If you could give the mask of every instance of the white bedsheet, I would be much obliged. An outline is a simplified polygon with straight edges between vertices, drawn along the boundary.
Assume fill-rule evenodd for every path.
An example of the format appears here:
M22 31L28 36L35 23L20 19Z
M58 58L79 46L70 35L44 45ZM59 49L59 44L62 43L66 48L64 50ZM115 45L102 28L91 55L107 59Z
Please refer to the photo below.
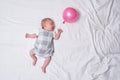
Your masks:
M120 0L0 0L0 55L0 80L120 80L120 4ZM55 52L51 62L47 68L47 74L42 73L41 68L40 68L42 64L44 59L40 58L35 67L31 65L32 61L28 53L33 46L35 39L25 39L24 35L26 32L33 33L37 33L40 26L40 20L45 17L49 17L53 18L56 24L56 28L62 28L63 32L59 40L54 42L55 46ZM62 13L65 8L70 6L73 7L79 11L80 17L78 21L74 23L67 24L62 24L63 19L62 18Z

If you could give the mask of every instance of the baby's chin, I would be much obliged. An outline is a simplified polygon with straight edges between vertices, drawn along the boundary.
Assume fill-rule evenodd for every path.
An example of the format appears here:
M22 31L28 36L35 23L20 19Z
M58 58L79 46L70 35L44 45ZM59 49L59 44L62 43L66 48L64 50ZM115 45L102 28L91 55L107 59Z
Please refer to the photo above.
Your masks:
M51 29L51 31L54 31L54 29Z
M55 29L53 28L48 29L51 31L52 31Z

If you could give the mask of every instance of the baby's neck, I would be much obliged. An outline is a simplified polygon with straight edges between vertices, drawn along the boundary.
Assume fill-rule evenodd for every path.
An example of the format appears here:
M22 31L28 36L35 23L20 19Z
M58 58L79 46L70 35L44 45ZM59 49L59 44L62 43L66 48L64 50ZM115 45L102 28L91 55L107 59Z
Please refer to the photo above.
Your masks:
M51 30L45 29L44 30L49 31L53 31L55 30Z

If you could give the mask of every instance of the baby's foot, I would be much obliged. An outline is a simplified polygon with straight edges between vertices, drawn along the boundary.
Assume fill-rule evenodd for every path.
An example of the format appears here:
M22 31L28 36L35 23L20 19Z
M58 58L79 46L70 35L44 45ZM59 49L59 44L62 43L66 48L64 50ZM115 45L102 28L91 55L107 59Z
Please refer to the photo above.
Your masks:
M34 67L36 65L37 59L38 58L34 59L33 58L33 63L32 63Z
M42 72L46 73L46 67L41 66L43 67L41 67L42 71Z

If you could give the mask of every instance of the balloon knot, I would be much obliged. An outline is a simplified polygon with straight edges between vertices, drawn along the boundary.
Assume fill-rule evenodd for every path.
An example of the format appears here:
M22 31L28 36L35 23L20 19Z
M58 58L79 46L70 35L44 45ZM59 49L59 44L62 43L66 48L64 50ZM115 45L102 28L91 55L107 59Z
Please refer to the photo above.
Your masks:
M63 24L65 24L65 21L63 21Z

